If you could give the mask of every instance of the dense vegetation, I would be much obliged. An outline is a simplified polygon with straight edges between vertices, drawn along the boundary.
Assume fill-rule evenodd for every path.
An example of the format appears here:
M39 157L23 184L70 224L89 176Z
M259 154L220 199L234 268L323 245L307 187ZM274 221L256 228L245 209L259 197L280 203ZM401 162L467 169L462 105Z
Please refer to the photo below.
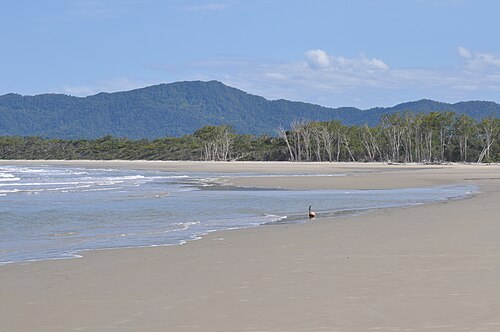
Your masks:
M9 94L0 97L0 136L38 136L46 138L73 139L94 139L108 135L133 139L152 139L164 137L178 137L190 134L203 126L231 125L238 134L275 135L276 128L281 125L286 126L295 121L324 121L337 120L348 126L355 125L363 125L376 126L384 114L409 111L416 113L428 113L434 111L451 111L459 115L467 115L477 120L489 116L500 117L500 105L492 102L466 102L454 104L448 104L427 100L402 104L389 108L376 108L368 110L347 107L334 109L305 103L282 100L269 101L261 97L249 94L215 81L209 82L182 82L158 85L130 91L113 93L103 93L83 98L57 94L46 94L34 96L25 96Z
M276 128L277 137L265 135L260 136L236 134L233 128L228 125L203 127L191 135L148 140L132 140L108 136L94 140L74 140L44 139L36 137L0 137L0 159L105 159L150 160L247 160L280 161L284 160L299 161L368 161L415 162L500 162L500 119L491 117L478 121L464 115L459 116L450 112L432 112L427 114L397 113L383 116L381 122L376 126L347 126L338 121L318 122L292 122L290 130Z

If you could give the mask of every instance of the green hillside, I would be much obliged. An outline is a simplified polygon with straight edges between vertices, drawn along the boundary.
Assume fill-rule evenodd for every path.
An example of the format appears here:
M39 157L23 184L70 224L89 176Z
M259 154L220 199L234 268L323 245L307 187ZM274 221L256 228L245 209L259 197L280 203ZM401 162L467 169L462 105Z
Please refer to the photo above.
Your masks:
M77 139L91 139L109 135L134 139L189 135L203 126L228 124L233 126L238 133L275 135L277 126L288 127L292 121L309 120L321 121L338 120L347 125L377 124L383 114L406 111L418 112L445 111L452 111L458 114L466 114L476 119L480 119L489 116L500 117L500 105L492 102L475 101L449 104L426 100L402 104L389 108L377 108L366 110L349 107L333 109L306 103L283 100L271 101L225 85L216 81L205 82L195 81L157 85L129 91L113 93L102 93L82 98L58 94L47 94L32 96L23 96L15 94L0 95L0 136L38 136L50 138Z

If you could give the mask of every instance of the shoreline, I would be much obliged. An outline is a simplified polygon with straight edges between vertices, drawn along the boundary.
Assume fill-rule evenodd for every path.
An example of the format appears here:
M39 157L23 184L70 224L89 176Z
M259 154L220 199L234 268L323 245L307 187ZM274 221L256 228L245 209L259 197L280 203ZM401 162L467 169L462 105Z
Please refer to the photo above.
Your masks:
M306 175L303 170L318 167L317 163L273 162L236 162L230 165L231 173L217 173L213 178L214 187L233 188L280 190L318 190L329 189L333 185L337 186L336 190L413 189L433 189L437 187L429 184L411 187L408 181L400 182L397 186L377 183L375 187L358 188L353 185L353 181L365 175L369 175L375 169L384 168L394 176L400 172L430 170L436 170L435 165L423 165L422 169L415 164L395 168L383 163L318 163L321 167L321 173L316 171ZM0 165L19 165L23 166L50 165L67 167L100 168L106 169L110 168L151 171L156 170L168 172L173 170L178 171L180 166L188 166L186 173L195 173L211 170L215 167L220 171L230 163L220 162L130 161L117 160L105 161L79 160L73 161L44 160L42 163L37 160L17 160L6 163L0 160ZM0 262L0 268L7 265L32 263L56 260L78 259L83 257L86 252L106 250L135 249L176 246L199 240L211 233L229 230L240 230L256 227L289 224L302 224L308 221L306 216L300 221L296 214L286 213L286 221L264 222L258 225L250 225L227 229L213 229L192 236L175 243L98 248L87 248L65 252L56 257ZM383 209L409 208L420 205L434 204L450 200L446 198L430 202L422 203L411 203L399 206L385 206L347 209L343 210L325 210L319 211L319 216L315 218L315 222L333 221L339 218L347 218L370 213ZM252 174L238 175L235 171L234 166L258 171ZM451 181L441 183L438 187L462 185ZM470 198L471 194L464 193L461 197L450 198L460 200ZM354 172L349 173L346 167L355 168ZM300 174L294 174L297 167L301 170ZM201 190L206 187L194 185ZM344 173L338 173L339 168L343 169ZM348 178L339 181L339 176ZM281 183L289 184L282 187ZM346 179L349 185L344 185ZM279 166L279 173L275 170ZM371 171L365 173L366 168ZM268 173L272 169L272 174Z
M98 331L108 328L148 331L179 330L257 330L302 331L326 329L343 331L404 329L423 330L431 326L449 326L437 329L445 331L461 328L493 330L500 325L500 293L493 291L500 276L500 245L496 241L500 228L495 221L499 214L500 168L495 165L488 169L483 166L432 168L413 170L395 170L388 166L371 167L351 165L350 187L383 187L399 181L401 186L434 182L476 184L480 191L468 199L450 200L409 207L382 208L358 215L302 223L219 231L206 234L198 241L190 241L182 245L83 252L83 258L8 264L0 267L0 293L4 299L0 317L9 331L64 331L72 329ZM319 185L304 178L276 177L271 179L271 185L307 188ZM322 185L346 187L349 180L336 181L340 177L319 177ZM267 184L256 178L243 178L258 187Z
M14 265L22 265L41 262L75 259L81 259L85 257L85 253L89 253L101 251L114 250L129 250L155 248L163 248L186 245L194 241L198 241L202 240L213 233L232 231L241 231L252 228L263 227L277 227L285 225L304 225L308 221L305 216L303 221L283 221L267 222L252 226L247 226L236 228L223 229L219 230L215 229L207 232L194 235L189 239L182 240L178 243L151 245L115 247L92 249L84 249L68 252L63 255L67 257L59 257L18 261L0 262L0 269L5 266ZM467 193L459 197L452 197L425 203L414 203L409 205L382 207L374 207L361 209L335 210L322 211L321 214L329 214L326 216L319 216L310 221L319 222L334 222L341 218L352 218L373 213L382 210L407 209L415 207L445 203L449 201L458 201L470 199L482 193L478 185L472 193Z
M500 164L448 164L438 165L416 164L389 164L381 162L368 163L350 162L271 162L249 161L225 162L199 161L143 161L115 160L0 160L0 166L19 165L47 165L89 168L106 168L153 171L201 173L223 173L228 175L218 179L223 185L242 187L288 189L396 189L424 187L460 183L488 178L487 173L493 179L500 179L498 172ZM271 176L263 178L248 176L235 179L229 175L243 173L266 174ZM312 175L308 181L294 181L297 176L297 172L301 172L305 176ZM480 172L477 178L464 178L463 175L472 170ZM451 170L445 177L440 177L440 170ZM374 174L389 174L392 176L378 179Z

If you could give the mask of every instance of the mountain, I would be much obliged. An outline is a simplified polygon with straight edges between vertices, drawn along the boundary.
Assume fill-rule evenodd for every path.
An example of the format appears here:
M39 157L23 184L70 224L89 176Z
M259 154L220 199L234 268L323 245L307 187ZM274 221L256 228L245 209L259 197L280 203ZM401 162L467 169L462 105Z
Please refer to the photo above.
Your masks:
M16 94L7 94L0 97L0 136L38 136L50 138L72 139L95 138L109 135L134 139L187 135L206 125L232 124L238 133L261 134L274 134L278 126L288 127L293 120L315 120L319 121L340 120L346 125L377 124L383 114L406 111L420 112L441 111L451 111L478 119L491 115L500 118L500 105L492 102L474 101L449 104L426 100L400 104L390 108L375 108L368 110L361 110L353 107L329 108L307 103L284 100L268 100L225 85L216 81L203 82L197 81L155 85L130 91L111 93L101 93L83 98L57 94L46 94L31 96L23 96Z

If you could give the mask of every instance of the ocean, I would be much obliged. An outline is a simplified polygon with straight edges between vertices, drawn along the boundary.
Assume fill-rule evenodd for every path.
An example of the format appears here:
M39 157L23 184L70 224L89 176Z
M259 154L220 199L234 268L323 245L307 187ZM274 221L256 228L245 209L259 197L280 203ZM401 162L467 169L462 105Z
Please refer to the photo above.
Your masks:
M203 235L214 231L262 226L273 224L308 222L307 211L309 205L313 205L319 223L323 217L358 213L372 209L423 204L470 195L477 189L473 186L459 185L412 189L376 190L285 190L229 187L220 185L217 179L238 176L272 176L273 174L245 174L195 173L82 168L40 165L27 166L0 166L0 265L17 262L78 257L81 251L98 249L174 245L197 239ZM345 176L345 174L333 174L332 176Z

